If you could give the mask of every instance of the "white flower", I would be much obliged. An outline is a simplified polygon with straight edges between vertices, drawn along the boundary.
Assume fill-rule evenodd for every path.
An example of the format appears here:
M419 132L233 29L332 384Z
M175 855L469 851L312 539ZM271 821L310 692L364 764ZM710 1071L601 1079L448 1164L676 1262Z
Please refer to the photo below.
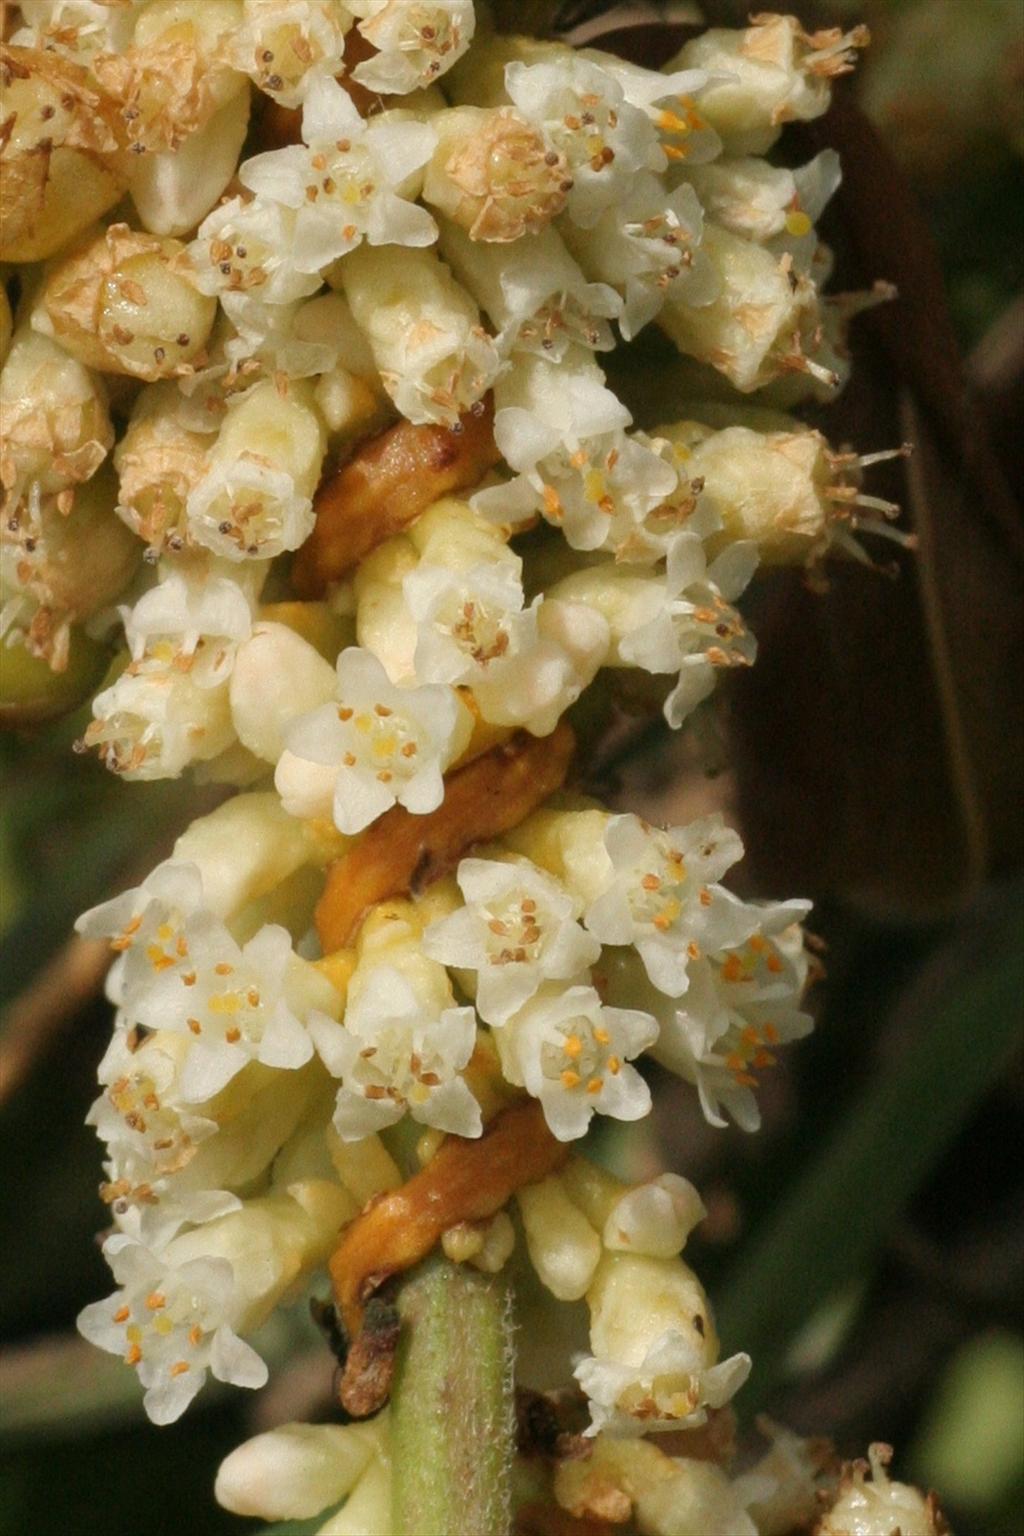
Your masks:
M109 1241L105 1249L120 1290L106 1300L88 1305L78 1317L78 1329L87 1340L107 1352L121 1355L136 1371L145 1390L144 1406L152 1422L165 1425L178 1419L202 1387L209 1369L218 1380L255 1389L265 1384L268 1370L254 1350L237 1336L231 1326L235 1286L231 1263L219 1258L199 1258L177 1266L169 1265L145 1246L119 1236Z
M121 609L126 638L136 663L148 656L192 673L194 681L201 687L214 687L229 675L238 645L251 635L256 586L262 573L243 585L218 570L215 563L208 567L197 565L172 569L136 603L134 609Z
M296 210L274 200L237 196L217 206L203 221L187 250L194 282L201 291L212 296L247 296L268 304L286 304L314 293L322 281L318 271L299 271L292 263L297 217Z
M472 1056L477 1028L474 1009L449 1007L439 1012L420 998L408 978L391 965L372 966L346 1010L344 1026L314 1012L308 1024L319 1053L331 1074L341 1080L333 1124L344 1141L360 1140L399 1120L407 1111L417 1121L457 1135L476 1137L482 1130L480 1108L459 1072Z
M505 354L528 352L558 363L571 345L602 351L611 350L615 342L608 320L619 317L623 302L608 284L589 283L554 227L549 225L526 242L500 246L472 240L459 226L447 222L441 230L441 250L460 280L475 297L499 331L498 345Z
M352 77L368 89L388 94L402 94L432 84L456 63L468 48L475 31L475 16L472 0L350 0L349 8L363 19L357 29L377 51L372 57L357 64Z
M194 864L166 861L155 868L140 885L86 911L75 923L76 931L87 939L110 938L112 949L120 956L108 980L108 989L116 1002L122 999L125 986L136 986L138 979L187 962L187 942L184 937L185 921L203 910L203 885L199 870Z
M232 462L211 466L188 495L187 515L192 538L222 557L239 560L248 557L268 559L284 551L299 548L312 530L315 521L311 498L297 488L294 477L286 469L272 467L250 451Z
M228 293L221 296L221 304L237 332L224 342L224 355L230 365L232 375L253 367L250 359L258 360L266 370L285 374L292 379L308 378L328 372L337 365L338 345L330 330L331 315L327 307L335 302L336 296L330 294L284 304L271 304L252 294Z
M677 471L659 443L623 430L630 420L629 412L604 384L599 368L585 364L578 350L558 368L545 360L518 366L510 387L498 391L503 402L495 418L495 439L508 465L519 473L514 480L477 492L470 504L483 515L502 522L520 523L538 512L554 525L562 527L569 544L581 550L611 549L622 559L658 559L678 530L678 519L661 517L660 510L680 485Z
M172 570L131 609L121 609L132 660L124 672L93 700L94 719L84 733L84 747L96 747L107 767L131 780L177 777L188 765L215 757L234 742L227 689L239 644L251 634L254 600L263 572L256 569L244 585L218 573L218 568L197 566Z
M536 493L531 508L562 529L570 546L583 551L609 550L620 560L650 562L662 558L678 531L678 519L662 517L662 511L680 484L675 469L642 433L631 435L619 430L587 438L572 449L566 443L547 455L527 478ZM481 494L492 516L500 504L498 487ZM515 482L509 492L519 495Z
M719 1408L729 1401L749 1375L751 1360L742 1353L714 1365L706 1366L701 1344L679 1330L668 1329L652 1342L636 1365L591 1355L580 1361L574 1373L589 1400L592 1422L587 1435L603 1432L621 1435L641 1435L654 1431L696 1427L706 1420L708 1408Z
M730 601L744 589L758 562L756 545L745 543L731 544L708 567L701 537L696 533L681 533L672 543L668 551L663 593L658 603L645 599L642 607L655 615L645 622L640 612L617 648L622 659L654 674L679 672L678 683L664 702L665 719L676 729L713 688L717 669L753 664L757 645Z
M381 663L370 652L354 646L343 651L337 661L337 703L326 704L294 720L286 730L287 754L277 782L287 809L297 815L319 814L327 775L317 771L320 767L334 771L333 818L340 831L350 834L359 832L397 802L417 815L433 811L443 801L443 773L465 749L472 729L472 715L451 688L439 685L400 689L391 684ZM308 780L313 799L303 796L302 761L316 766Z
M584 1135L595 1111L622 1120L638 1120L650 1111L650 1093L642 1077L628 1062L655 1042L658 1026L650 1015L633 1010L604 1007L595 989L585 984L562 989L545 986L507 1024L498 1037L506 1070L521 1080L529 1093L540 1100L548 1125L558 1140L572 1140Z
M179 1092L184 1103L200 1103L213 1097L251 1061L282 1069L297 1069L312 1057L314 1046L299 1016L307 1011L311 977L321 978L293 954L290 937L284 927L265 925L240 949L223 924L210 916L186 922L189 970L168 969L137 994L125 995L124 1005L130 1020L147 1028L182 1033L191 1043L180 1069ZM323 1003L321 993L313 991L312 1000Z
M808 967L800 923L810 904L797 901L769 906L741 903L721 892L718 901L728 900L736 910L736 921L752 928L744 943L703 954L688 965L689 986L678 1008L663 1013L656 1054L661 1063L696 1085L705 1117L714 1126L725 1127L724 1110L746 1131L755 1131L761 1123L755 1094L760 1072L776 1064L775 1047L806 1036L814 1026L811 1016L798 1007L806 984Z
M447 966L477 972L476 1005L479 1015L491 1025L502 1025L548 980L568 981L587 969L598 957L601 945L578 925L579 905L560 884L527 861L506 862L469 858L460 863L457 877L466 905L426 930L423 940L424 952Z
M624 295L624 311L619 323L623 338L630 340L657 314L667 300L698 307L710 304L719 291L720 279L701 246L704 214L694 189L685 183L668 193L660 179L646 174L633 178L626 194L602 214L592 230L582 231L566 225L566 241L589 276L612 285Z
M646 113L627 102L621 84L599 65L568 51L529 66L515 61L506 67L505 77L507 94L525 118L543 129L556 148L566 156L573 181L567 204L568 215L580 228L592 228L603 211L622 200L638 173L660 171L667 164L655 130Z
M710 81L704 70L683 70L667 73L649 70L607 53L584 49L581 56L596 60L619 84L627 101L647 114L657 131L666 161L689 166L713 160L721 153L721 140L699 108L695 99Z
M184 1042L169 1034L139 1038L139 1032L117 1027L98 1071L105 1092L92 1104L86 1123L94 1125L100 1138L120 1155L133 1156L138 1165L146 1164L156 1179L180 1172L191 1160L199 1144L217 1131L216 1122L193 1111L180 1100L179 1071L186 1049Z
M418 681L470 686L484 718L492 723L524 726L537 736L551 733L561 715L591 681L607 650L608 631L605 621L580 605L564 604L538 596L527 609L517 560L505 559L459 571L424 563L403 579L404 598L417 627L414 667Z
M326 75L336 76L342 70L345 35L353 22L348 8L338 0L245 0L245 19L230 48L232 63L249 75L257 86L284 106L293 107L301 105L313 80Z
M128 5L113 7L103 0L26 0L18 6L24 25L16 30L9 40L15 46L56 51L86 66L96 54L124 51L129 45L134 21L133 10L142 0L129 0Z
M206 688L188 672L178 671L158 659L146 657L130 666L114 683L93 699L93 718L82 739L84 748L94 747L107 768L131 781L177 777L189 765L216 757L234 742L226 683Z
M429 125L415 120L391 121L362 119L346 92L333 79L317 79L307 94L303 117L304 144L262 154L240 164L239 180L262 201L280 205L295 212L290 259L292 269L299 274L316 274L365 239L371 244L430 245L436 237L436 224L425 210L397 194L401 184L428 161L436 139Z
M606 826L604 840L609 862L607 888L590 904L583 921L603 944L635 946L655 987L670 996L680 996L688 986L687 960L700 953L700 944L730 942L739 922L741 939L751 931L745 914L738 915L726 897L711 887L742 855L741 839L715 815L682 827L662 831L629 814L612 817Z

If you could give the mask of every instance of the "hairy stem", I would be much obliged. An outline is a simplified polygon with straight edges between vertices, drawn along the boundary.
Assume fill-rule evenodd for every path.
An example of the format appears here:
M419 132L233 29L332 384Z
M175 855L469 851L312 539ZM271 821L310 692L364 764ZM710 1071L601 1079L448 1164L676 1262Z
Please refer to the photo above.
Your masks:
M510 1479L514 1442L511 1300L505 1279L486 1275L435 1256L424 1263L403 1286L399 1302L402 1330L392 1397L393 1534L401 1536L506 1536L511 1527Z

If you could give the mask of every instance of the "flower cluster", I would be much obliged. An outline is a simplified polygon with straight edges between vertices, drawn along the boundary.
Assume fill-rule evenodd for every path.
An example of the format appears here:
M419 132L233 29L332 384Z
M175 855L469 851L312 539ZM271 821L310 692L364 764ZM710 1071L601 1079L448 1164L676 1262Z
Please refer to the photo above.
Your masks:
M560 1303L586 1303L590 1348L561 1362L589 1406L589 1455L553 1467L550 1493L567 1513L669 1533L672 1500L691 1511L688 1528L765 1536L811 1518L822 1467L805 1443L778 1431L758 1470L733 1479L727 1458L668 1455L650 1434L713 1435L751 1363L742 1353L722 1361L706 1293L680 1252L704 1211L695 1188L676 1174L626 1186L577 1153L596 1116L633 1123L650 1112L649 1062L678 1075L711 1125L758 1126L757 1087L782 1045L808 1032L805 903L742 900L722 883L743 852L739 836L717 816L668 829L561 794L574 734L590 712L644 708L680 728L706 703L720 674L755 663L756 643L737 605L759 565L864 556L857 527L885 533L892 506L861 492L860 471L880 456L838 452L798 419L743 403L754 391L787 406L840 388L846 320L876 296L822 297L831 262L814 226L840 179L834 154L785 170L763 158L786 121L819 117L864 35L804 32L787 16L698 37L661 71L481 27L469 0L23 0L4 58L4 265L45 262L3 306L1 633L59 672L76 640L122 641L79 744L129 779L196 775L239 791L192 825L144 883L85 915L80 932L109 942L115 1023L90 1118L103 1143L108 1258L118 1290L81 1314L81 1332L137 1370L154 1421L177 1419L207 1377L258 1388L268 1371L245 1337L329 1267L341 1322L356 1347L369 1293L431 1247L492 1273L524 1242L540 1282ZM229 1508L270 1519L314 1517L345 1498L342 1530L390 1528L387 1412L365 1424L289 1426L242 1447L222 1466L217 1495ZM681 354L655 412L637 422L598 360L651 327ZM348 1267L347 1250L404 1210L400 1260ZM884 1500L879 1469L838 1492L834 1518ZM476 1171L438 1189L435 1172L466 1156ZM520 1124L531 1128L517 1155L486 1161Z

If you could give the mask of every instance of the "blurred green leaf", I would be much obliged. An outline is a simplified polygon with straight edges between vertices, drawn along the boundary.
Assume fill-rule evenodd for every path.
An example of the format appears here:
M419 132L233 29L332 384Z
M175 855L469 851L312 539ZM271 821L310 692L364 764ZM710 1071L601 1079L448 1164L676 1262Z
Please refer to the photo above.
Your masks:
M851 1275L866 1271L903 1209L953 1139L956 1132L1003 1067L1019 1035L1024 962L1019 946L1020 902L1013 903L1002 944L994 945L991 964L966 978L923 1023L908 1046L868 1090L812 1164L765 1217L730 1284L723 1289L717 1311L724 1349L749 1351L756 1365L741 1404L749 1413L761 1408L783 1365L786 1352L812 1312L838 1293Z
M956 1353L940 1384L910 1462L914 1476L926 1486L937 1486L951 1502L965 1509L983 1509L1009 1496L1019 1475L1021 1445L1024 1441L1024 1339L1001 1330L969 1341Z

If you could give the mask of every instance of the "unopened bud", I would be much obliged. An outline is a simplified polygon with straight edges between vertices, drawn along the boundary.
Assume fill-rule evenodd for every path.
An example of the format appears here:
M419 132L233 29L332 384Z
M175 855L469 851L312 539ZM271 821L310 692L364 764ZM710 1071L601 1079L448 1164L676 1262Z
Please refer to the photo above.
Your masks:
M40 297L41 311L32 321L38 330L48 325L67 350L91 367L153 381L190 372L208 337L216 314L216 301L195 289L180 261L185 248L178 241L132 230L125 224L114 224L60 261L49 274Z
M290 1423L250 1439L233 1451L219 1467L214 1490L218 1504L235 1514L267 1520L302 1519L314 1516L347 1496L367 1467L384 1435L384 1421L379 1418L371 1422L345 1425Z
M0 259L7 261L38 261L53 254L114 205L122 193L126 180L119 148L118 124L114 105L91 81L87 71L54 51L5 46L0 53L0 82L6 128L0 158Z
M566 160L541 133L511 108L485 109L463 106L438 115L431 123L438 130L438 144L425 175L423 198L469 232L472 239L502 242L513 241L528 233L537 233L562 211L572 184Z

